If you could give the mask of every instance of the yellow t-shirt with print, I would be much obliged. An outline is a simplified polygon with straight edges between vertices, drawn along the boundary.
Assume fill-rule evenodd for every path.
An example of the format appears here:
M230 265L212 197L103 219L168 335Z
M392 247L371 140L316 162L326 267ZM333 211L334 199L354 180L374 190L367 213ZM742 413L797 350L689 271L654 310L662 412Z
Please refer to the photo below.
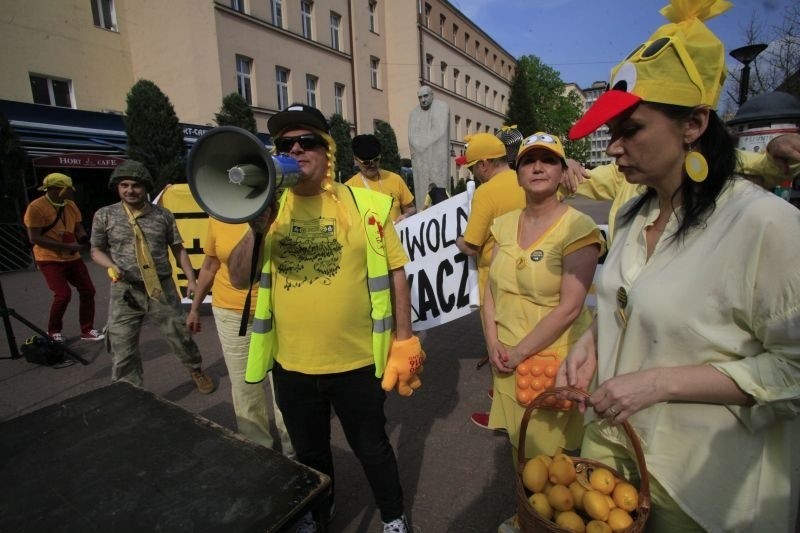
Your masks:
M289 190L284 204L269 234L271 244L273 317L277 338L277 361L284 369L310 374L338 373L373 365L371 308L367 282L366 251L367 242L363 225L352 194L345 185L333 184L336 199L329 192L310 197L295 195ZM393 224L387 220L382 228L390 270L402 267L408 260Z
M358 173L351 177L345 184L352 187L356 187L365 188L391 196L393 200L391 211L391 220L394 221L402 214L402 207L411 204L415 198L404 181L398 174L385 170L381 169L379 179L371 180Z
M229 224L209 217L207 233L204 243L204 251L206 255L216 257L220 262L220 266L215 276L212 288L212 306L242 312L247 294L247 290L236 289L231 283L228 265L229 256L234 247L239 243L249 230L249 225L245 223L237 224ZM255 306L257 298L257 283L252 287L251 313L255 313Z

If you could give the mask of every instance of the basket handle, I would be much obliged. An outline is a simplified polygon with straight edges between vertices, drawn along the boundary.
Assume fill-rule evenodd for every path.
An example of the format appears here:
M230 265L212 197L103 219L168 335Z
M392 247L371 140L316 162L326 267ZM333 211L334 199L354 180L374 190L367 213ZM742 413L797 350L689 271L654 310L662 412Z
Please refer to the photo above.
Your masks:
M523 468L526 461L525 454L525 444L528 424L533 410L538 408L547 407L543 405L545 398L552 397L557 398L563 392L569 392L584 398L591 397L587 391L568 386L563 386L545 390L540 393L526 408L522 418L519 437L518 448L518 469ZM640 476L640 493L649 495L649 474L647 470L643 450L639 439L630 423L626 419L621 424L632 446Z

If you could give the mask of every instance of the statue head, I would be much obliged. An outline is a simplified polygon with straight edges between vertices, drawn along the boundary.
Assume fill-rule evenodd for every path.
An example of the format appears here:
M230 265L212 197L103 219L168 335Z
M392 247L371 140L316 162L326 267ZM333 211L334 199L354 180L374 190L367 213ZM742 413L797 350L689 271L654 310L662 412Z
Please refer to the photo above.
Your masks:
M418 91L418 97L420 106L423 110L427 110L431 107L433 100L433 90L428 85L423 85Z

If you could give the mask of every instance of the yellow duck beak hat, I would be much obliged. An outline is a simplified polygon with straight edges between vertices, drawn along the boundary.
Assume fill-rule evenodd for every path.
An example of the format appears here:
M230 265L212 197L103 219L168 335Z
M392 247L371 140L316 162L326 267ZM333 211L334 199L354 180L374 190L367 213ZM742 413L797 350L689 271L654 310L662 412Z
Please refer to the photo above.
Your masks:
M566 166L566 157L562 142L557 136L542 132L538 132L522 140L518 153L516 157L517 164L524 154L535 148L540 148L550 151L561 159L563 165Z
M569 139L575 140L585 137L612 119L643 101L691 107L706 105L716 108L726 74L724 45L705 25L704 21L723 13L733 6L730 2L723 0L671 0L670 4L659 11L671 22L661 27L644 43L639 46L611 71L610 89L604 93L569 131Z

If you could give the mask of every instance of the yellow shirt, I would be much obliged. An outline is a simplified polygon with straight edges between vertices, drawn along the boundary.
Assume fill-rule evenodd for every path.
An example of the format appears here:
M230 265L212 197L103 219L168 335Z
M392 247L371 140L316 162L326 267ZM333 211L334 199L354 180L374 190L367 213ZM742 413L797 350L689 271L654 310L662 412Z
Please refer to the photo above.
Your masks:
M375 180L368 179L359 172L352 177L344 184L353 187L365 188L391 196L393 200L390 217L393 222L402 214L402 207L413 203L414 197L406 184L398 174L385 170L381 169L379 178Z
M484 291L488 277L495 240L491 233L490 229L494 219L513 210L524 208L526 204L525 191L518 185L516 173L510 169L499 173L476 189L472 199L469 217L463 236L466 242L480 248L479 255L477 260L480 301L483 301Z
M75 229L82 219L81 214L76 204L71 200L65 200L61 215L54 225L43 235L59 242L76 242L75 235ZM24 216L24 223L26 227L43 229L50 225L56 218L59 208L51 203L45 195L32 201L26 210ZM56 250L37 245L33 245L33 250L35 261L53 261L62 262L80 259L80 253L76 251Z
M598 280L598 381L651 368L709 363L728 376L757 402L752 408L701 403L659 403L637 413L629 419L643 442L648 470L697 523L712 531L793 532L800 485L798 478L800 423L800 295L800 213L792 205L744 180L738 179L719 196L714 211L702 228L693 229L681 242L667 241L678 225L673 213L663 235L647 261L643 230L658 216L657 198L650 201L630 223L619 228ZM627 290L627 325L624 329L617 315L617 292L620 285ZM612 442L628 442L617 426L600 425L603 437Z
M522 210L516 210L499 217L494 221L491 230L499 246L498 253L492 261L489 280L495 304L495 319L499 341L508 346L515 346L535 328L537 324L559 304L564 257L585 246L603 243L603 238L597 226L589 216L569 207L538 241L523 250L518 243L518 222ZM531 457L540 453L553 455L558 447L577 449L582 433L582 417L577 410L566 412L541 410L531 418L526 437L526 456ZM512 442L517 447L519 439L519 429L525 409L516 401L515 374L501 374L494 372L495 399L490 414L490 427L505 427ZM585 306L577 319L544 352L565 358L569 349L592 322L591 312Z
M311 374L344 372L373 364L371 308L366 277L366 239L360 216L350 191L343 185L333 184L338 201L327 193L307 197L295 195L289 189L284 205L270 232L273 265L272 288L274 319L277 336L277 360L285 369ZM408 260L393 224L389 223L383 228L390 270L402 267Z
M220 266L215 276L212 288L212 306L241 312L244 307L247 291L238 289L232 286L229 273L228 262L231 251L241 240L249 230L248 223L230 224L209 217L207 234L204 243L204 254L216 258L220 261ZM257 298L257 284L252 289L251 311L254 312Z

